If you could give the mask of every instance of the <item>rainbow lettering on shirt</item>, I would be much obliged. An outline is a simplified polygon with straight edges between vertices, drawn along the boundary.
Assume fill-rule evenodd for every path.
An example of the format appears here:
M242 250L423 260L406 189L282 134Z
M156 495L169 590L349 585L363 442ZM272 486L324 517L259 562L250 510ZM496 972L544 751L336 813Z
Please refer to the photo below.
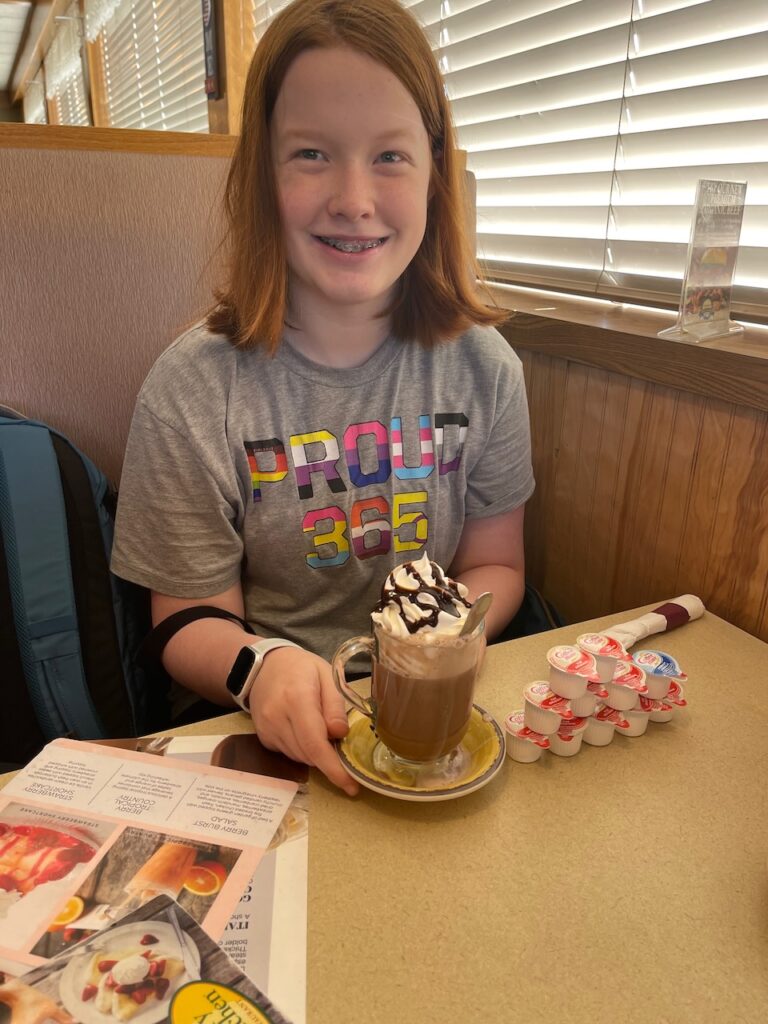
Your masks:
M261 490L260 485L261 481L272 482L277 482L283 479L287 474L287 459L283 443L277 437L253 442L245 440L244 444L251 477L253 502L261 501ZM274 455L274 469L268 470L260 467L258 458L258 454L270 452Z
M434 471L434 451L430 419L428 415L420 415L419 420L419 438L421 457L420 465L413 467L406 467L403 458L402 422L401 417L393 417L391 422L392 455L395 474L398 479L406 479L423 478L429 476Z
M343 492L347 489L336 467L340 459L339 445L335 436L327 430L322 429L308 433L291 435L290 444L296 476L299 498L310 498L314 495L310 476L314 472L323 473L330 490L335 493ZM307 458L307 448L311 445L323 445L323 456L312 460Z
M469 421L464 413L435 413L435 440L440 462L439 473L443 475L457 470L460 462L466 440ZM445 428L452 425L459 427L459 440L453 459L448 462L444 462Z
M324 556L320 553L312 552L306 556L306 561L311 568L338 566L346 562L350 557L349 546L346 534L347 526L346 514L337 505L309 512L305 515L302 524L304 533L312 535L312 543L315 548L320 548L326 545L333 545L332 553ZM316 526L327 520L330 524L330 529L320 532L316 532Z
M349 425L344 434L344 448L350 481L355 487L362 487L372 484L385 482L389 477L391 469L388 438L386 428L380 421L369 421L362 423ZM372 435L375 441L377 461L376 469L369 473L362 473L360 466L358 443L360 436Z
M357 559L366 559L391 552L409 552L414 558L430 544L429 492L419 483L437 471L441 477L459 471L470 424L464 412L435 413L433 426L429 414L418 417L418 451L414 434L406 433L408 444L404 443L402 417L392 416L388 429L379 419L350 424L343 432L342 442L326 428L291 435L287 446L278 438L244 442L251 479L253 503L264 501L264 484L278 484L288 476L290 455L299 500L321 505L330 495L374 488L374 494L335 499L345 506L330 504L304 512L301 525L307 540L306 562L313 570L343 565L352 555ZM394 476L402 488L380 487ZM406 465L404 451L409 452L412 465ZM375 491L377 484L387 495Z

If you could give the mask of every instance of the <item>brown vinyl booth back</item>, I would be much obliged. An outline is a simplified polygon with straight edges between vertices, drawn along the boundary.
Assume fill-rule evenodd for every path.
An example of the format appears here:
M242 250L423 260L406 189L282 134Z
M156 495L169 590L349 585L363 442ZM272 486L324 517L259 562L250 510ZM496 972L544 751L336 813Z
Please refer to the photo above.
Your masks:
M0 148L0 403L45 421L65 433L117 483L135 399L142 382L157 356L185 326L199 318L210 303L215 270L212 257L219 239L219 208L229 157L102 150Z

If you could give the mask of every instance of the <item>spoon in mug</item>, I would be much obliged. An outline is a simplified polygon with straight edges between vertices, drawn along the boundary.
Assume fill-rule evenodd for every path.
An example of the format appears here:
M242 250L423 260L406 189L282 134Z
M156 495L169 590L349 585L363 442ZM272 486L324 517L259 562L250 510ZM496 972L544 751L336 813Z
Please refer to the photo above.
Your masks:
M478 596L470 609L460 634L462 636L472 633L484 618L491 605L494 595L490 592L484 592Z

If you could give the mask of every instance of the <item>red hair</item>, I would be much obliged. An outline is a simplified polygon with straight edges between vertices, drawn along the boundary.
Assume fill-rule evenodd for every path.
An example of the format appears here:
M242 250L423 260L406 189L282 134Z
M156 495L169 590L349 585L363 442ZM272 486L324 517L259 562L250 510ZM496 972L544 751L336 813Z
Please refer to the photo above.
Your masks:
M416 340L427 346L457 336L474 324L499 324L508 314L481 302L477 291L478 267L467 237L464 177L443 80L429 43L417 20L396 0L295 0L270 23L256 49L246 81L240 134L228 175L225 194L227 283L216 292L216 304L206 317L209 330L227 335L236 345L247 348L265 344L272 353L280 345L287 308L288 271L271 150L270 121L281 84L292 61L306 49L346 46L379 62L399 79L418 106L434 154L426 232L417 253L403 274L389 314L396 337Z

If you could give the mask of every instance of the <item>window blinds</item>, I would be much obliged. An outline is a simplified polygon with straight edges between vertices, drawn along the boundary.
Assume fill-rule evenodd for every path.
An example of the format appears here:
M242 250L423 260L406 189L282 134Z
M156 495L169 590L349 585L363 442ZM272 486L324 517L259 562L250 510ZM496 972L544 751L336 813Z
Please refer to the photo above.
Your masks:
M696 184L701 177L748 181L748 189L733 303L753 313L768 300L768 5L763 0L522 0L419 0L408 5L424 25L440 57L462 147L468 150L468 165L477 177L478 249L492 277L652 300L677 302L684 270Z
M24 120L27 123L45 124L48 122L45 98L45 90L42 66L33 79L29 83L22 100Z
M205 132L209 129L207 99L204 89L205 76L201 0L122 0L117 4L102 0L86 0L86 16L89 37L98 38L103 60L107 111L111 127Z
M58 21L54 37L44 59L44 67L47 98L55 103L58 115L58 123L66 125L91 125L91 116L85 86L82 58L82 21L77 3L73 3Z
M768 3L763 0L402 0L424 27L440 60L462 147L477 179L477 249L489 275L497 279L676 304L685 263L696 184L701 177L748 181L748 188L733 304L743 311L764 311L768 301ZM256 37L287 0L253 0Z

